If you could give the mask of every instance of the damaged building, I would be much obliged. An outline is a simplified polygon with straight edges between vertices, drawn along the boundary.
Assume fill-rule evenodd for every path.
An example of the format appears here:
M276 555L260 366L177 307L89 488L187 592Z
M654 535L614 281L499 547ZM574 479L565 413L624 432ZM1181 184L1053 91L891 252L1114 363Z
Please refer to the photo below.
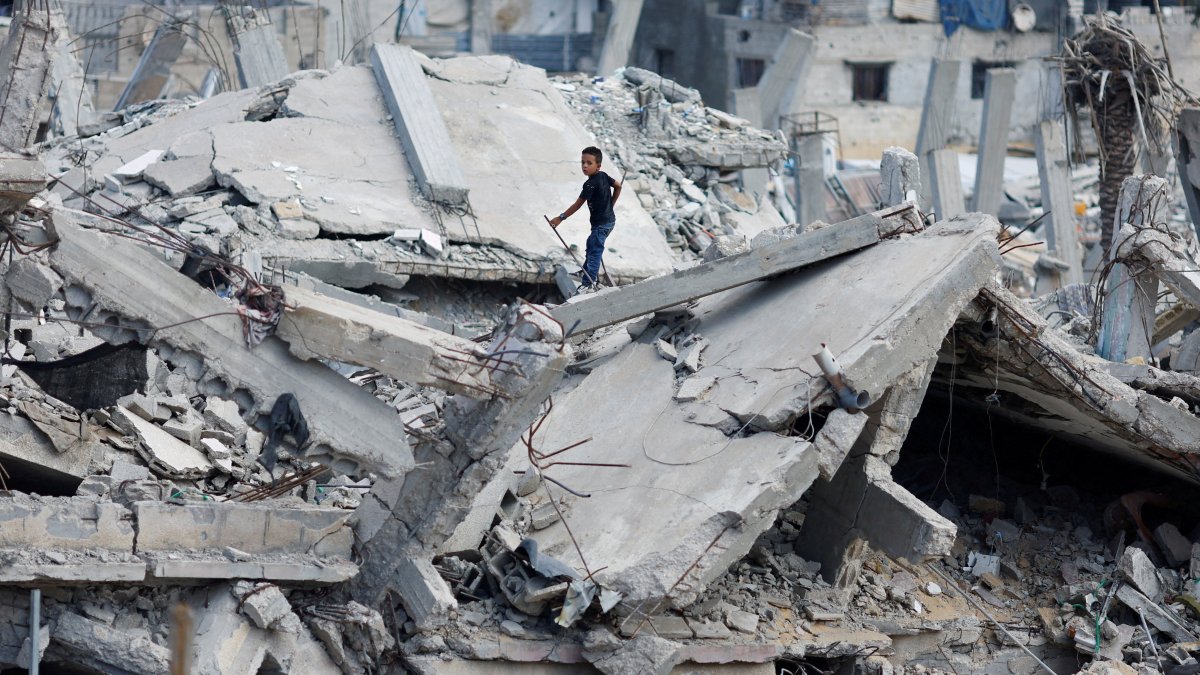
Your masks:
M5 316L0 377L0 667L11 673L708 673L712 674L1200 673L1200 272L1200 118L1191 9L1103 12L1073 3L1005 4L989 25L982 2L515 3L498 0L380 8L367 2L304 6L16 3L0 54L0 296ZM603 147L603 169L623 184L599 288L578 287L588 232L578 218L554 229L548 220L578 197L580 149ZM867 60L897 54L887 87L907 110L880 127L885 101L855 107L817 83L858 70L838 52L854 42ZM944 52L992 42L1014 60L984 67L978 110L950 106L967 63ZM1037 76L1046 105L1016 105Z

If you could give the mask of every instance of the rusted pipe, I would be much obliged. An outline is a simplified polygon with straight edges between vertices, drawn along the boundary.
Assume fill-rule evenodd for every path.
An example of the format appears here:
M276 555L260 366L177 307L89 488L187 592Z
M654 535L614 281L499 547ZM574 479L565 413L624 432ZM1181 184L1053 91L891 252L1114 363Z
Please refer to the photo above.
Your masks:
M869 393L865 391L855 391L845 382L841 368L832 354L823 342L820 351L813 356L826 379L834 389L840 406L851 412L856 412L870 404L871 399Z

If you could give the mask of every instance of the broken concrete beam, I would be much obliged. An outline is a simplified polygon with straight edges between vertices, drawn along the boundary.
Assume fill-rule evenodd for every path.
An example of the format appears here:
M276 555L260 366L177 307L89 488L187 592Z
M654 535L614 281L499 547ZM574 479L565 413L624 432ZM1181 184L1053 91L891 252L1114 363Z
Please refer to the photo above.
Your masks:
M881 398L878 420L868 424L867 432L870 439L870 453L893 465L899 457L899 452L911 427L912 421L917 415L923 402L937 362L936 358L917 366L897 380Z
M574 336L661 309L693 300L872 245L901 228L901 221L876 212L815 231L805 233L741 253L627 286L601 296L584 296L580 300L557 307L551 312Z
M1126 263L1116 262L1109 273L1099 334L1096 345L1096 353L1107 360L1121 362L1140 357L1146 364L1151 362L1151 331L1155 321L1158 283L1158 277L1146 274L1131 275ZM1113 231L1120 233L1126 228L1145 230L1164 229L1169 188L1166 180L1152 175L1129 176L1123 181ZM1109 261L1118 261L1124 252L1123 239L1114 236L1113 246L1108 255Z
M1082 261L1074 211L1074 200L1070 177L1070 166L1068 160L1065 131L1061 122L1047 119L1041 122L1035 130L1035 139L1042 203L1049 222L1043 225L1048 250L1067 267L1062 275L1060 286L1083 283Z
M897 206L906 201L915 201L921 192L921 172L920 163L916 155L903 148L891 147L884 150L881 162L881 206L886 207Z
M920 161L923 174L928 174L929 152L944 148L953 126L958 78L963 65L962 61L950 59L934 58L931 62L917 140L915 153ZM931 185L924 185L921 193L923 205L930 203Z
M245 346L242 322L224 301L164 264L156 255L127 240L85 230L73 223L72 211L54 210L51 225L57 242L50 255L50 264L67 282L67 313L76 320L89 311L89 320L112 324L99 335L114 344L144 339L157 348L160 357L197 383L202 394L232 397L250 418L265 426L276 399L286 392L296 395L312 437L302 453L307 459L324 463L338 473L356 473L363 469L398 477L413 466L402 426L390 407L320 363L302 361L288 353L286 343L272 336L252 349ZM162 326L154 332L146 329L151 326Z
M1004 194L1004 169L1011 116L1016 84L1016 70L1011 68L992 68L987 70L985 78L984 99L972 210L997 215Z
M422 70L412 49L395 44L374 44L371 54L372 68L386 101L406 156L424 194L432 201L458 206L468 206L468 186L448 130Z
M627 66L639 22L644 0L617 0L613 5L601 50L597 67L597 75L608 76L618 69Z
M762 117L761 126L765 129L772 130L781 128L782 118L794 112L797 95L804 90L804 85L811 66L815 40L813 36L788 27L770 62L756 86L760 96Z
M133 104L155 99L161 96L171 77L171 68L179 57L188 39L185 31L189 17L170 15L159 24L150 42L142 53L134 70L113 109L119 111Z
M491 363L478 344L399 317L390 316L297 287L286 289L286 309L275 334L287 343L292 355L305 360L327 358L377 369L409 384L432 386L454 393L475 397L486 397L494 392Z
M58 615L51 636L57 647L66 652L72 663L93 668L100 672L163 673L170 671L171 658L169 649L153 642L145 631L140 634L116 629L68 610Z
M228 546L252 554L308 554L333 558L349 559L352 534L346 523L351 513L342 509L317 507L280 507L271 503L190 503L179 505L162 502L138 502L134 505L138 526L136 549L138 553L200 549L222 550Z
M277 82L290 74L284 51L265 11L261 12L252 9L241 15L230 12L228 20L229 29L236 45L234 53L239 79L243 88L255 88Z
M1117 599L1138 614L1143 616L1148 623L1172 638L1175 642L1189 642L1197 639L1187 628L1185 622L1170 611L1163 608L1129 585L1120 585L1116 592Z
M358 571L358 566L348 561L313 557L297 560L295 554L285 555L281 561L266 558L243 561L232 561L213 556L197 559L181 558L176 554L165 552L156 552L141 555L145 562L139 564L148 579L171 583L193 583L210 580L249 579L264 580L282 584L293 584L306 586L339 584L354 578Z
M450 612L458 607L453 593L431 563L426 560L405 560L397 570L397 578L394 585L407 614L421 630L430 630L448 621Z
M53 46L67 30L62 7L58 2L46 3L23 2L14 4L14 14L3 45L0 49L0 148L16 151L26 148L35 141L43 105L46 100L51 73L51 64L56 55Z
M964 200L962 191L960 170L957 152L947 149L940 149L930 152L927 162L931 187L933 210L938 220L946 220L951 219L965 212Z
M15 492L0 494L0 548L63 550L79 551L92 549L119 552L132 552L134 539L129 510L117 503L100 501L92 497L34 497Z
M1137 258L1150 264L1154 275L1181 300L1189 304L1194 309L1200 309L1200 271L1182 243L1166 229L1163 219L1167 213L1160 208L1157 217L1161 219L1149 222L1149 226L1121 225L1114 239L1117 256ZM1159 196L1156 201L1165 201L1165 196Z
M25 207L31 198L43 190L47 184L47 177L43 163L39 158L0 152L0 216L7 216L18 212ZM4 57L0 52L0 60Z

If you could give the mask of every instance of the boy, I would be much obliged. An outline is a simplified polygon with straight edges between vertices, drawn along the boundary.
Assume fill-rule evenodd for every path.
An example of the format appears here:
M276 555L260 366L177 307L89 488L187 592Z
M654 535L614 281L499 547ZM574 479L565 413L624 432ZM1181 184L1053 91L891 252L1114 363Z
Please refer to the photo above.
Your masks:
M580 272L582 283L579 290L597 289L605 242L615 226L615 214L613 208L621 192L622 184L601 170L603 154L599 148L590 145L581 152L581 172L588 177L577 200L564 212L549 222L555 228L578 210L586 201L590 212L591 232L586 243L586 256L584 266Z

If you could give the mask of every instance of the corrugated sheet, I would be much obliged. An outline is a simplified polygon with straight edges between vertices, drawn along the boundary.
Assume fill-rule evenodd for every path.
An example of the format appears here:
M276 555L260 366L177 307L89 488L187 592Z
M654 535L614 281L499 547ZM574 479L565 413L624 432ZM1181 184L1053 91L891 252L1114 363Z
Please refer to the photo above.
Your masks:
M892 14L896 19L909 20L937 23L940 19L940 13L938 0L893 0L892 9Z
M577 69L577 63L581 57L592 55L593 37L591 33L560 35L518 35L501 33L492 35L491 47L493 53L509 55L522 62L553 72L571 71Z

